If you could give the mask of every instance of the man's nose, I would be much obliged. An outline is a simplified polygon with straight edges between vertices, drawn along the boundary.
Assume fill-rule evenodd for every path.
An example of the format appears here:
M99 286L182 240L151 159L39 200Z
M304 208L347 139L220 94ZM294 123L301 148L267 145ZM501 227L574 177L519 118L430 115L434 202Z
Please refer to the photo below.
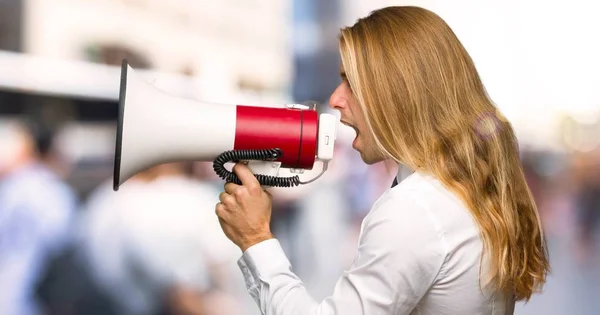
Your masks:
M338 85L338 86L333 92L330 97L329 102L330 108L340 110L344 107L345 101L341 92L341 85Z

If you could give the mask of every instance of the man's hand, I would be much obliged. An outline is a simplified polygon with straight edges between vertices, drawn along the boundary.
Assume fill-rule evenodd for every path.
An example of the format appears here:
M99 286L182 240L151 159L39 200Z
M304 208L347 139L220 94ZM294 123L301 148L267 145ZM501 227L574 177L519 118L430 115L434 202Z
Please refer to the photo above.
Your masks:
M219 197L220 201L216 206L216 212L225 235L240 248L243 252L250 247L265 240L273 238L270 229L270 223L272 208L272 198L271 194L263 190L260 184L254 175L248 167L242 163L238 163L233 167L233 171L238 177L243 184L227 183L224 187L225 191L221 193Z

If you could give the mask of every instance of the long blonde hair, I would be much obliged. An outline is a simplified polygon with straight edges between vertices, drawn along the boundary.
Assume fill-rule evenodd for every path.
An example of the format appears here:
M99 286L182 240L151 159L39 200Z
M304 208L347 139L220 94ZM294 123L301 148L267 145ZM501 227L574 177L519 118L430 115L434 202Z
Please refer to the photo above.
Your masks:
M480 231L490 268L486 283L493 282L497 290L512 291L517 300L528 300L535 291L544 285L549 266L542 228L534 200L526 182L520 161L517 141L510 124L500 113L487 94L472 60L450 27L437 15L423 8L407 7L385 7L375 11L352 26L341 30L340 49L342 64L351 88L363 111L378 148L384 156L417 170L421 170L431 174L460 196L468 207Z

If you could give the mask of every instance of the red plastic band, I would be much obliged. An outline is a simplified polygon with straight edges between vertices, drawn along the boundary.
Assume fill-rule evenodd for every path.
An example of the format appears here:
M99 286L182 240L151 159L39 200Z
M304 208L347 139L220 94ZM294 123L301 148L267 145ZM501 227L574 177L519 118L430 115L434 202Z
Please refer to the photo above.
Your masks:
M318 135L318 116L316 111L287 108L278 108L251 106L237 105L236 132L234 146L234 150L267 149L280 148L283 152L283 156L277 160L282 162L282 167L293 168L312 169L315 160Z

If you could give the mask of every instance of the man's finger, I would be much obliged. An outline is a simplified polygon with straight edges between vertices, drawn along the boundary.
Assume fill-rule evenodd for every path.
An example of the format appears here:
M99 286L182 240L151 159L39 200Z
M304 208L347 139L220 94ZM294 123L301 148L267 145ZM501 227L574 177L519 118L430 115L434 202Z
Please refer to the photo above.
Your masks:
M233 238L230 236L232 235L231 226L224 220L220 218L218 219L222 230L226 236L226 237L232 241L233 241Z
M215 212L219 219L225 221L226 223L229 217L229 214L224 204L220 202L221 203L217 203L215 207Z
M244 186L246 186L251 192L255 192L257 190L261 191L261 186L257 179L249 168L245 164L241 163L236 163L233 168L234 173L236 174Z
M238 187L242 187L241 186L234 183L226 183L224 186L225 191L229 194L234 194L236 190L240 188Z
M226 221L223 219L219 217L218 219L221 227L223 230L224 231L229 227Z
M220 202L230 209L232 209L237 206L237 202L235 197L231 195L226 192L222 192L219 194L219 198Z
M229 194L225 192L221 192L219 195L219 197L220 203L227 204L228 204L232 201L230 200L228 200L230 195Z

